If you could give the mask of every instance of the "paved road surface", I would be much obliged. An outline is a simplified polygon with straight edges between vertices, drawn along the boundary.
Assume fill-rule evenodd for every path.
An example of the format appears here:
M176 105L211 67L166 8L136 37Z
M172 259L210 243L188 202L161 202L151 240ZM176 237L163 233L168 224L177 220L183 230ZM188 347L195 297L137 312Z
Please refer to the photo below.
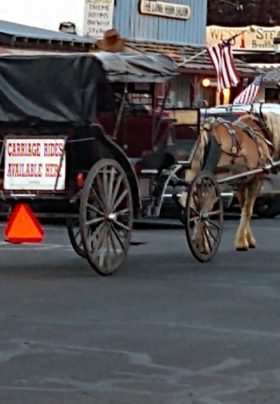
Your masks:
M270 220L255 220L253 226L260 246L257 250L239 254L233 250L234 231L237 223L231 220L226 221L220 250L214 262L202 265L196 262L186 247L183 229L179 226L157 227L147 230L143 226L135 231L129 257L123 268L112 277L104 278L91 271L86 261L75 255L70 247L64 227L48 227L44 245L11 245L0 241L1 259L0 284L0 404L62 404L115 403L124 404L262 404L267 403L280 404L280 219Z

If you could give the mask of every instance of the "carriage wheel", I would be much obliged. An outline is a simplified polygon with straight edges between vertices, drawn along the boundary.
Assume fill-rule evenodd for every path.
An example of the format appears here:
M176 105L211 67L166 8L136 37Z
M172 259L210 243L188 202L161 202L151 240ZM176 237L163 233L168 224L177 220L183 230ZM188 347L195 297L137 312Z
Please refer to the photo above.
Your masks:
M185 227L188 244L193 255L201 262L206 262L211 260L215 254L220 243L223 224L223 204L219 187L212 173L202 172L193 180L188 191L188 195L186 209Z
M84 186L82 190L80 205L80 229L81 237L87 259L92 268L102 275L110 275L120 266L126 257L130 242L133 223L133 211L132 196L129 183L125 172L121 166L115 160L107 159L102 159L95 164L88 173Z
M86 255L81 237L81 234L79 224L79 219L78 217L76 218L67 218L67 222L66 222L68 234L71 244L75 252L80 256L84 258L86 257Z

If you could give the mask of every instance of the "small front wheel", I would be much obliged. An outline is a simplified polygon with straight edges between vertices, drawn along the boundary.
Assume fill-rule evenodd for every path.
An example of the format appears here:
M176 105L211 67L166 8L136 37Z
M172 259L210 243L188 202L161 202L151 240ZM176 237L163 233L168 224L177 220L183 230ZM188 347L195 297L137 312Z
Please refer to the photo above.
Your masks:
M206 262L211 260L217 251L220 243L223 224L223 204L219 186L214 176L211 173L203 172L195 177L189 188L185 213L185 227L188 244L193 255L199 262Z
M124 170L117 161L110 159L102 159L93 165L87 175L81 195L80 208L80 232L82 241L87 259L92 268L102 275L110 275L120 267L126 256L130 243L133 224L133 206L130 185Z
M80 228L79 223L79 219L78 217L76 218L68 218L66 224L69 238L72 246L75 252L80 256L84 258L86 257L86 256L81 238Z

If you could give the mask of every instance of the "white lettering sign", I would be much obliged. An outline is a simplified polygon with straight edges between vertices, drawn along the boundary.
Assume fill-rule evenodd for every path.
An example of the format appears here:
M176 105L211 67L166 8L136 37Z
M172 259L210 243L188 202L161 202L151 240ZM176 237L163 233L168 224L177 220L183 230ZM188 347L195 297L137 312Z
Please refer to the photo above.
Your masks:
M237 35L232 44L233 49L245 51L258 51L262 50L271 51L274 49L274 44L273 42L276 37L280 35L280 26L268 27L264 27L253 25L249 26L243 27L233 27L211 26L207 26L207 42L210 46L221 42L236 35Z
M160 1L144 0L140 0L140 13L144 14L153 15L157 15L157 16L170 18L188 20L191 16L191 10L190 6L186 5L169 3Z
M19 139L21 138L13 139L6 139L5 150L4 190L65 190L65 155L64 150L65 144L65 140L61 138L53 138Z
M85 7L84 30L84 35L92 37L99 38L103 37L103 33L108 30L112 28L113 20L114 0L85 0Z

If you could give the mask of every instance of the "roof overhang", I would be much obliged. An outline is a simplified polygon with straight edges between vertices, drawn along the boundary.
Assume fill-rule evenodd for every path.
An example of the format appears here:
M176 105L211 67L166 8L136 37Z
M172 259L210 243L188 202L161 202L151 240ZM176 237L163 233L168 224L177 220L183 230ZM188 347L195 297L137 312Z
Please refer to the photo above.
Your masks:
M131 47L134 51L143 52L158 52L173 58L177 65L179 73L186 74L194 74L194 75L215 77L215 72L208 56L206 47L201 46L197 47L185 45L178 45L146 41L135 41L127 40L126 44L128 48ZM256 76L256 69L245 62L235 57L234 59L239 75L242 77L246 77L250 78Z

